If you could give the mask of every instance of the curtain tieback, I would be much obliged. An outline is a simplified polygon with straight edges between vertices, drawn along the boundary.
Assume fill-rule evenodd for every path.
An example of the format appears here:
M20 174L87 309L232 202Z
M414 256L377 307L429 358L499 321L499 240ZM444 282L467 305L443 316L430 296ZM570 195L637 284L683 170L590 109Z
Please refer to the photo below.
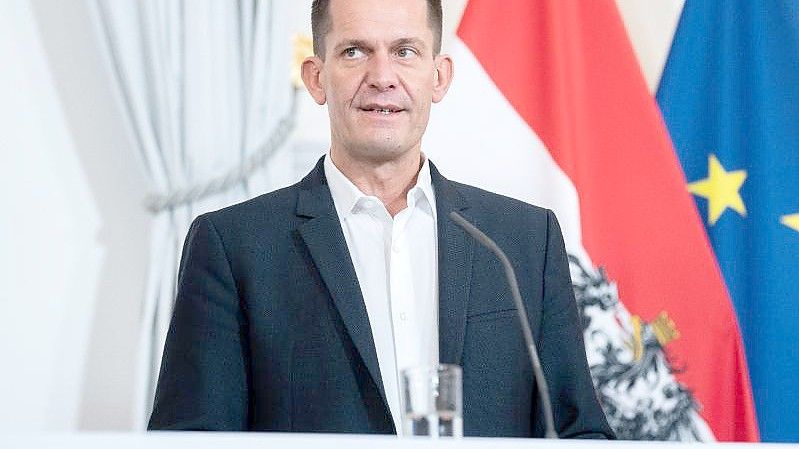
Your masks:
M290 110L278 123L266 142L250 155L240 164L232 168L227 172L203 182L199 182L183 188L179 188L164 194L149 194L144 201L145 207L154 214L199 200L225 191L244 182L256 171L263 167L266 163L285 143L295 127L296 121L297 95L298 89L294 88L292 94Z

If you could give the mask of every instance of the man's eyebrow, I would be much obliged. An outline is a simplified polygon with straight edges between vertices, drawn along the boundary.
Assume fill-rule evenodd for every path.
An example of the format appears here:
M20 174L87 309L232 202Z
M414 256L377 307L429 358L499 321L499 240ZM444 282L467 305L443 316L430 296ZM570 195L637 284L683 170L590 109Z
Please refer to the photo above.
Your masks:
M393 42L393 46L401 46L410 45L418 47L424 47L424 41L418 38L407 37L398 39Z
M370 46L367 41L359 39L347 39L335 45L335 51L337 52L344 49L352 47L365 48Z

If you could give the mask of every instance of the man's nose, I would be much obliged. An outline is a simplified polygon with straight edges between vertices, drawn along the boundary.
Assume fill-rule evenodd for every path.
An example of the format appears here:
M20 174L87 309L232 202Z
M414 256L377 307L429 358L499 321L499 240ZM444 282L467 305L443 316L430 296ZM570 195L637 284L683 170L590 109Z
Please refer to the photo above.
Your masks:
M367 75L367 81L369 86L381 92L396 88L397 84L397 75L390 55L380 52L375 52L370 60Z

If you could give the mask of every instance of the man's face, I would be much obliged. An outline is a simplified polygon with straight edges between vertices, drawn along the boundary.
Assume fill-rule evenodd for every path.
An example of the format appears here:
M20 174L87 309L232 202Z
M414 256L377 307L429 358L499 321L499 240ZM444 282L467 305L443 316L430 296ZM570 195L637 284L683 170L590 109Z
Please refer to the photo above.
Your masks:
M428 22L427 2L423 0L333 0L330 5L330 28L324 39L325 59L309 58L303 66L303 76L309 91L319 104L328 104L331 127L333 148L347 152L352 159L376 162L392 160L410 151L419 150L421 139L428 122L431 103L441 101L451 79L451 62L448 57L433 55L434 34Z

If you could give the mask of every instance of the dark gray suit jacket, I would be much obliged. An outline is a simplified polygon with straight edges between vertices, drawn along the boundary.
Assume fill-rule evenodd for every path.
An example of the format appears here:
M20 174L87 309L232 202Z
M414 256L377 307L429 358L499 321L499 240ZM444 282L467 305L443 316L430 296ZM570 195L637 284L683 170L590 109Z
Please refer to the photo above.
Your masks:
M192 225L183 250L176 303L163 358L150 429L186 429L382 433L396 432L386 402L370 326L360 289L320 160L314 170L297 184L197 218ZM441 362L463 366L464 432L467 436L543 436L543 419L531 369L511 296L499 262L447 217L455 209L496 241L513 260L553 402L556 428L561 437L613 437L596 397L588 369L561 231L552 212L446 179L430 164L438 214L439 274L439 350Z

